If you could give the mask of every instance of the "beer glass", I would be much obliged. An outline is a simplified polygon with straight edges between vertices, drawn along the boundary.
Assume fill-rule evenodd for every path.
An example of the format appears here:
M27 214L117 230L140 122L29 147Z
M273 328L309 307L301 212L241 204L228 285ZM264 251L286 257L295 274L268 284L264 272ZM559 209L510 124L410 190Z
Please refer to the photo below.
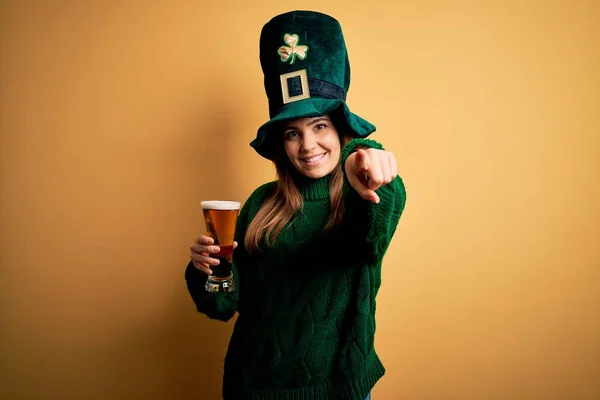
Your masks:
M216 258L221 262L217 265L211 265L212 275L209 274L205 287L208 292L231 292L235 290L232 269L232 260L233 246L236 224L240 206L240 202L228 201L202 201L201 204L208 235L214 239L214 245L219 246L220 252L210 256Z

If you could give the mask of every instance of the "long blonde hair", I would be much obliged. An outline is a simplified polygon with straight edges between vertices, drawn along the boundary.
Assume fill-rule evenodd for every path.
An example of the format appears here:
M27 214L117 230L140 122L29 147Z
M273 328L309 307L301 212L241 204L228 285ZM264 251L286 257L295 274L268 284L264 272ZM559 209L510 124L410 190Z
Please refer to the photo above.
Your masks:
M302 196L293 180L294 167L290 162L282 147L278 145L277 152L278 156L274 162L278 178L273 192L266 200L248 226L244 241L246 249L251 253L261 250L259 245L263 239L267 247L272 245L287 223L291 221L298 211L302 210L304 204ZM342 195L343 176L342 167L339 163L332 172L329 191L331 212L330 217L324 229L324 233L328 233L341 224L344 211L344 207ZM340 143L342 147L352 139L348 136L340 134Z

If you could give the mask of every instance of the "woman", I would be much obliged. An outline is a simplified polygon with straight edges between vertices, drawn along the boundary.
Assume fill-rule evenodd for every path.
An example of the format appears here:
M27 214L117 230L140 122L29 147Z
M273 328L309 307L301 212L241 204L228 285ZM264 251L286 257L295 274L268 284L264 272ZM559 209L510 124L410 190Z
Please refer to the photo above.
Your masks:
M348 58L339 22L330 17L316 12L297 11L276 16L261 31L261 59L271 119L259 129L257 137L251 144L259 154L274 161L278 180L259 187L244 204L238 219L234 257L234 276L238 290L228 293L209 293L204 288L207 275L218 261L209 256L219 251L208 236L200 236L191 247L191 260L185 273L188 289L199 311L215 319L226 321L238 314L225 361L223 388L223 399L344 399L363 400L385 371L374 349L375 315L375 297L380 286L382 261L405 205L405 189L397 174L395 157L376 142L364 138L375 130L374 126L349 111L345 99L350 80Z

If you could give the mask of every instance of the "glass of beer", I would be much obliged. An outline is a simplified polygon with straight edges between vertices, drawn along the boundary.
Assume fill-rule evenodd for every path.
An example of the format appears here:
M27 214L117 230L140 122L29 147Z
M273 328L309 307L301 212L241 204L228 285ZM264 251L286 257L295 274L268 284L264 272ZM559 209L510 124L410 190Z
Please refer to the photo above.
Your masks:
M220 252L210 256L216 258L221 262L217 265L211 265L212 275L209 274L205 287L208 292L231 292L235 290L232 269L232 260L233 246L236 224L240 206L240 202L228 201L202 201L201 204L206 225L207 234L214 239L214 245L219 246Z

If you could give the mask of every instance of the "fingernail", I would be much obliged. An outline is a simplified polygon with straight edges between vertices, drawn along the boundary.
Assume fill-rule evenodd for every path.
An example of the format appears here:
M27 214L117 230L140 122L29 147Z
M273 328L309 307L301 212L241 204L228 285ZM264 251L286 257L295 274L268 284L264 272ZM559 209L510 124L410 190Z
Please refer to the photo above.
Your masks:
M216 246L215 245L212 249L213 252L216 253L220 252L220 247Z
M220 260L216 259L213 261L212 262L214 265L218 265L220 262Z
M212 275L213 273L213 272L210 268L207 272L208 275Z

